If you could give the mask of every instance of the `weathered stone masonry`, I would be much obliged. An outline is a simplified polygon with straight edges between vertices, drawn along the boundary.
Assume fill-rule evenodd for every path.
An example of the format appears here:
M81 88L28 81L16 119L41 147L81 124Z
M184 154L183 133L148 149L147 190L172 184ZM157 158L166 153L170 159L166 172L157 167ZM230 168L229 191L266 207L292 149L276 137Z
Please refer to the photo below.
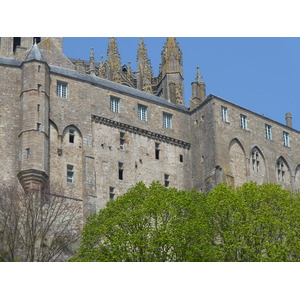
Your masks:
M109 39L107 61L96 63L92 51L90 62L66 58L62 53L62 38L36 38L35 43L33 38L1 38L0 59L0 120L1 182L11 185L21 184L23 188L49 188L52 192L59 191L66 197L82 201L84 214L88 215L104 207L109 200L123 193L140 180L149 185L155 179L168 186L183 189L195 189L206 192L212 189L217 183L224 182L237 186L249 181L279 183L289 190L300 190L300 133L292 128L291 115L287 114L287 125L281 124L213 95L205 96L205 86L198 68L196 78L192 85L193 90L190 108L184 107L182 54L175 38L168 38L162 52L162 62L160 73L155 78L142 38L138 46L138 69L135 73L129 65L122 65L114 37Z

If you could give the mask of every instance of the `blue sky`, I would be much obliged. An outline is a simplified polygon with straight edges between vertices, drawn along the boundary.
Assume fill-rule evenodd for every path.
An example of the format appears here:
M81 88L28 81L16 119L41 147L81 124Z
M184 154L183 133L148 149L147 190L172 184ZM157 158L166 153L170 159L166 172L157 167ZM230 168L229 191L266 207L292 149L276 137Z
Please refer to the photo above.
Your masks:
M268 38L260 37L256 38L252 37L226 37L222 38L210 37L176 37L183 54L183 59L185 86L185 103L188 107L191 94L191 82L195 80L197 66L200 66L201 74L206 85L207 94L214 94L229 101L263 115L281 123L285 124L285 112L291 112L293 117L293 127L300 131L300 112L299 108L300 98L300 38L276 37ZM95 59L98 63L101 55L106 60L108 37L91 37L73 38L64 38L63 42L65 54L69 57L89 60L90 48L94 48ZM126 64L130 60L133 71L136 71L136 60L139 37L122 37L117 38L122 64ZM161 58L161 52L166 37L145 37L144 40L155 75L157 77Z

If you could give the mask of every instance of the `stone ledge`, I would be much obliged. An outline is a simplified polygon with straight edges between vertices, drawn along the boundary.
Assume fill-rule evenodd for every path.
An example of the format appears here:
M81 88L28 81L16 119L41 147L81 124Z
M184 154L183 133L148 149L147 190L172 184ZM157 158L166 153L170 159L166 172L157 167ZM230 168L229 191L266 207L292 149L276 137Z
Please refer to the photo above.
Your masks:
M92 115L92 120L93 122L103 124L108 126L113 127L130 132L131 133L137 134L156 140L177 146L189 150L191 146L191 144L174 138L159 134L154 132L139 128L134 126L119 122L113 120L98 116Z

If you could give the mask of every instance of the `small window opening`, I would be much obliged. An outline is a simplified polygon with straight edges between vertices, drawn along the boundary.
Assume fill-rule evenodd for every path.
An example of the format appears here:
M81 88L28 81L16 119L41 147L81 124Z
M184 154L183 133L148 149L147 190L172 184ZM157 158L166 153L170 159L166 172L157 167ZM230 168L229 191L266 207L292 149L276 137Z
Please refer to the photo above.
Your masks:
M115 193L114 194L115 187L111 187L110 185L109 190L109 198L110 200L114 199Z
M158 161L159 160L159 156L160 150L159 148L160 144L159 143L155 143L155 157Z
M40 112L40 104L37 104L37 111Z
M120 149L124 150L125 146L125 133L124 132L120 132Z
M167 187L168 188L170 183L169 176L168 174L164 174L165 183L165 187Z
M183 162L183 155L181 153L179 157L180 162Z
M73 183L74 175L74 166L72 165L67 165L67 182L69 183Z
M20 46L21 44L21 37L14 37L13 40L13 51L15 54L17 46Z
M123 163L119 162L118 165L119 171L118 169L119 173L119 180L123 180L123 171L124 171L123 167Z
M37 87L38 93L42 92L41 91L41 85L39 83Z
M33 40L33 44L37 43L35 44L37 44L41 42L41 37L34 37Z
M38 72L42 71L41 70L41 66L39 64L38 66Z
M28 158L30 155L30 148L26 148L26 157Z
M75 130L74 129L70 129L69 132L69 143L74 143L75 137Z
M37 131L40 131L41 123L37 123Z

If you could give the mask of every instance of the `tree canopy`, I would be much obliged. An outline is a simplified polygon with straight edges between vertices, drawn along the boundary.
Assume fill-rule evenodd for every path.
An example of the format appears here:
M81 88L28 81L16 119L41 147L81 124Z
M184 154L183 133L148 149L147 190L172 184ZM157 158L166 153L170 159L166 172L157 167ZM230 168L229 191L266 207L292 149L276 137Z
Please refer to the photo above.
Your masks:
M166 188L157 182L153 182L148 188L140 182L123 195L109 202L106 208L91 216L83 230L81 244L77 252L70 261L180 261L300 261L300 195L282 189L280 185L270 184L258 185L252 182L235 189L225 184L220 184L207 195L193 191L180 191L173 188Z
M157 182L153 182L148 188L140 182L126 193L115 200L110 201L105 209L99 211L97 215L91 216L82 233L82 242L77 253L70 261L137 261L141 262L150 261L200 261L215 260L211 246L214 240L209 214L206 210L206 196L193 191L179 191L174 188L166 188Z

